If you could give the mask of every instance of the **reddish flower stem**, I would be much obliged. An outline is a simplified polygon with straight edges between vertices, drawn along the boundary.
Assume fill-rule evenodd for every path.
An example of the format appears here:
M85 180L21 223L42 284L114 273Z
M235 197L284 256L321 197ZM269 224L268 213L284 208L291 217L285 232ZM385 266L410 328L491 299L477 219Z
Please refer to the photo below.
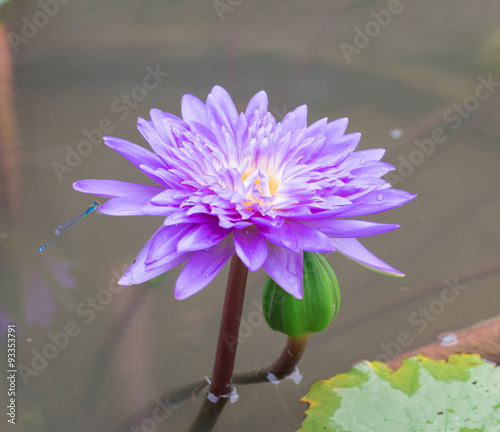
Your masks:
M309 334L305 334L305 335L293 337L288 337L287 342L280 356L271 366L267 368L267 371L280 379L292 373L295 369L301 357L304 352L309 338Z
M234 254L231 261L225 298L222 315L214 366L210 388L210 392L216 396L228 395L231 391L232 378L238 340L239 329L243 306L248 270L236 254Z

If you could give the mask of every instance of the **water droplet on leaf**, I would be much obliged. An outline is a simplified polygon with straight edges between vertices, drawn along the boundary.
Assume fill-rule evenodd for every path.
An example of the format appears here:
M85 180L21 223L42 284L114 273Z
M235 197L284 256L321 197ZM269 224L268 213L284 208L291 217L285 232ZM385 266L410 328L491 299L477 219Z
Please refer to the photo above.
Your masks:
M441 336L440 340L440 344L443 346L450 346L457 345L458 343L458 339L455 333L448 333Z

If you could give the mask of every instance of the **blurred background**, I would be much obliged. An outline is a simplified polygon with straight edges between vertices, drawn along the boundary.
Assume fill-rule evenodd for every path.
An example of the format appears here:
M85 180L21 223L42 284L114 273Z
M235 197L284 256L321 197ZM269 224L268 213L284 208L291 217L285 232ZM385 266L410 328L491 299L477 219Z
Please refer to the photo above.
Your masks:
M396 188L419 194L414 202L368 219L401 225L400 230L361 241L375 254L407 275L400 280L373 273L337 254L328 256L341 284L342 303L338 317L324 333L313 335L299 367L303 380L238 386L239 402L226 405L215 431L294 431L300 427L307 405L298 402L314 381L344 372L361 359L387 361L403 352L433 342L441 333L465 328L498 314L500 225L500 6L497 0L469 1L311 1L215 0L125 1L13 0L1 7L0 83L0 354L6 359L6 324L17 324L17 425L7 430L32 431L127 431L136 426L146 431L187 430L199 410L203 393L165 410L161 421L149 421L147 416L128 424L126 419L160 396L159 407L171 390L211 375L227 272L227 268L202 292L181 302L174 299L173 288L179 269L148 285L120 288L116 281L163 219L159 217L114 217L92 214L38 255L37 249L52 237L54 227L88 207L94 198L72 190L74 180L100 178L146 183L146 178L122 157L102 144L102 135L113 135L147 146L136 128L137 117L149 118L149 110L155 107L179 116L181 95L189 92L204 100L215 84L224 86L240 111L257 91L267 91L270 111L279 119L299 105L308 104L309 120L350 118L348 132L363 132L359 149L387 148L385 160L398 168L386 177ZM271 363L280 353L286 338L269 330L259 310L265 273L260 271L249 276L236 371L244 371ZM7 404L6 380L1 380L0 405Z

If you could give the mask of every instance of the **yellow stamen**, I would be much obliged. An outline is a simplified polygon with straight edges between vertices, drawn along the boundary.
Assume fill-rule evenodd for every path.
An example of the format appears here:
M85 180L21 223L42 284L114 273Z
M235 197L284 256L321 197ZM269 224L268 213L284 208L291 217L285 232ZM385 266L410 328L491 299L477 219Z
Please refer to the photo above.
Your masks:
M269 188L271 195L275 195L277 190L279 186L279 182L272 176L269 176ZM260 176L256 179L255 183L261 194L263 193L261 187L261 183ZM242 181L244 182L249 175L253 173L252 172L246 171L246 172L242 174Z
M278 181L273 177L271 176L269 180L269 187L271 195L275 195L279 185Z

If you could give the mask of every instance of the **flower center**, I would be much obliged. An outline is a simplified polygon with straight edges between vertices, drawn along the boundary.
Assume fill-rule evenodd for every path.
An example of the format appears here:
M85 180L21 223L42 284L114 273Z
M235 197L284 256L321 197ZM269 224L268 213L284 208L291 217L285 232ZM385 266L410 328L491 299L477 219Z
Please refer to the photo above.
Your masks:
M261 175L259 175L259 170L253 172L247 169L242 175L242 180L245 184L245 180L250 176L254 177L249 180L253 181L256 185L262 196L266 196L269 192L269 196L274 196L279 186L279 182L274 176L267 174L263 179L266 184L263 185L261 182Z

